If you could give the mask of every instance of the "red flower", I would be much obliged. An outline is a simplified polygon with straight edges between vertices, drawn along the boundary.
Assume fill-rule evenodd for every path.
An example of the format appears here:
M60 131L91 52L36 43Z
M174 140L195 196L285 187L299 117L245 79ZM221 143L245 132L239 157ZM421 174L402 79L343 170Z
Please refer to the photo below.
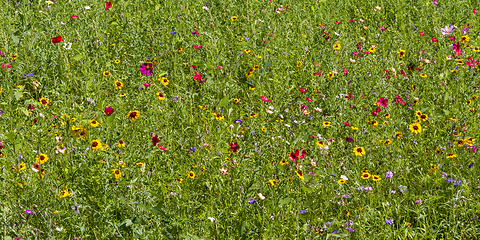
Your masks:
M419 32L420 35L423 36L424 36L423 32Z
M457 40L456 39L455 37L451 36L448 37L448 38L453 41Z
M400 72L404 77L406 75L404 71L402 69Z
M195 71L194 80L198 81L201 80L202 76L201 78L201 74L200 74L196 72Z
M321 76L322 72L321 70L313 74L315 76Z
M388 99L381 97L380 98L376 103L378 103L376 104L383 107L387 107L388 105ZM377 112L379 112L378 110L380 109L378 107Z
M351 127L351 125L345 121L343 121L344 125L348 127Z
M229 151L231 151L235 152L239 149L239 145L236 143L231 143L230 146Z
M299 88L299 91L303 93L307 92L307 90L303 88Z
M346 76L348 73L348 72L345 67L343 67L343 71Z
M434 42L438 42L438 40L437 39L432 37L431 40Z
M110 2L106 2L106 7L107 9L106 10L112 7L112 3Z
M265 96L261 96L261 100L267 102L271 101L271 99L267 99L269 98Z
M77 16L73 15L72 14L71 18L74 19L79 18Z
M63 41L61 36L59 34L59 36L52 38L52 43L54 43L55 44L60 42Z
M361 49L361 42L357 43L356 47L357 49Z
M403 105L407 104L406 103L402 101L401 97L398 95L396 95L396 97L394 101L397 103L399 103Z
M306 154L306 151L304 150L303 149L302 154L300 157L299 154L300 149L298 149L294 152L290 153L289 159L293 161L294 162L295 162L299 159L303 159Z
M422 71L423 69L417 67L416 69L419 71Z
M158 144L156 143L159 143L160 142L158 138L158 135L155 135L154 138L152 134L152 142L154 146Z

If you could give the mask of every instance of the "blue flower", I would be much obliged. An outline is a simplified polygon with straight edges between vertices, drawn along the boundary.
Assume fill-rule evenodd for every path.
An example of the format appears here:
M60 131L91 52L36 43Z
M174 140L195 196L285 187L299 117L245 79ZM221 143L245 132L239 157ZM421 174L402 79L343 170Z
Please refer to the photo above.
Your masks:
M244 123L243 122L242 120L235 120L234 123L236 123L240 125Z
M172 30L173 31L170 31L171 36L172 35L175 35L176 33L176 32Z
M339 233L338 230L334 230L334 231L331 232L333 233Z
M251 198L248 200L248 201L249 204L253 204L257 201L255 199Z
M195 152L196 150L195 146L194 148L193 146L191 149L190 147L190 152Z
M306 210L300 210L300 213L306 213Z
M394 224L394 220L392 219L386 219L385 222L390 225L393 225Z
M28 73L27 76L29 77L33 77L35 75L32 73Z

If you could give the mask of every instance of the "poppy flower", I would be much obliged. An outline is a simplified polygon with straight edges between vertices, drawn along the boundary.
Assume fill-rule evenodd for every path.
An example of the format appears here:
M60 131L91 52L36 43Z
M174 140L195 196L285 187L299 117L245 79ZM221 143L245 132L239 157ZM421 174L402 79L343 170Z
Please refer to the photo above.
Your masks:
M55 44L60 42L63 41L61 36L60 35L56 37L53 37L52 39L52 43L54 43Z

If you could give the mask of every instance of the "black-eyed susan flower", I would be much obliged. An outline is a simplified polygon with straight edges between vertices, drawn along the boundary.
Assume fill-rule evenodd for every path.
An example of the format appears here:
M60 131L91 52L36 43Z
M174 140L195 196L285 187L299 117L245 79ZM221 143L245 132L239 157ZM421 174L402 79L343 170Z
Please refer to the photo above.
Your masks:
M110 76L111 73L108 71L104 71L103 74L105 76Z
M321 124L325 127L327 127L331 125L331 122L327 121L326 121Z
M163 77L159 78L161 77L157 78L157 80L158 80L165 86L167 86L169 84L169 80L167 78Z
M392 143L392 140L388 139L386 141L385 139L384 145L387 146Z
M304 180L304 176L302 172L303 171L295 171L298 177L302 180Z
M420 77L425 78L427 77L427 75L423 73L422 74L421 72Z
M234 97L234 101L233 99L234 103L238 103L239 101L239 99L235 98Z
M161 101L165 100L165 94L158 92L156 94L157 98Z
M124 141L121 140L117 142L116 145L120 148L125 147L125 145L126 145Z
M422 128L420 124L421 123L416 122L409 125L410 132L411 131L413 133L417 134L422 132Z
M47 98L43 97L38 101L42 104L42 105L47 106L50 102Z
M126 95L126 93L122 93L118 95L121 97L125 97Z
M333 47L334 50L340 50L341 49L341 45L339 44L334 44Z
M470 105L472 102L472 100L468 100L466 103L466 105Z
M436 152L434 153L438 155L443 153L444 152L440 149L436 149L435 151Z
M177 48L177 52L180 53L184 50L181 48Z
M145 163L139 162L135 164L140 167L146 166L145 165Z
M94 120L90 120L90 126L93 127L98 127L100 125L98 121Z
M120 62L119 58L118 60L117 58L114 62L117 64L121 63Z
M72 193L70 193L67 186L66 185L65 190L61 191L58 196L61 198L68 197L74 194Z
M447 155L447 159L457 158L456 157L458 156L456 154L450 153Z
M463 147L465 143L463 139L458 139L455 143L456 146L459 147Z
M102 144L100 140L98 139L96 139L92 141L91 144L91 149L93 150L97 150L102 148Z
M370 126L374 128L378 126L378 122L375 120L374 120L370 122Z
M193 171L189 171L188 173L188 177L192 179L195 178L195 173Z
M121 171L118 169L112 169L111 171L114 178L117 179L121 177Z
M278 185L278 182L277 181L273 179L274 180L270 179L269 181L272 186Z
M36 161L40 163L41 164L43 164L48 161L48 155L44 154L40 154L40 156L37 155L36 157Z
M427 121L429 119L428 115L424 114L421 114L419 118L421 121Z
M133 121L137 120L139 117L140 112L138 110L134 110L134 111L129 112L127 116L127 118Z
M373 175L372 178L373 181L379 181L382 179L377 175Z
M460 42L465 44L465 43L469 42L470 38L468 35L465 35L460 38Z
M318 147L323 148L325 147L325 143L322 141L317 141L316 144Z
M401 49L398 51L398 57L402 58L406 57L405 56L406 51Z
M371 177L371 174L367 172L363 173L362 172L361 178L363 179L367 179Z
M123 85L123 83L117 80L115 80L114 84L116 89L118 90L122 89Z
M232 16L231 19L231 21L236 21L238 18L236 16Z
M301 68L302 64L302 62L301 61L297 61L296 67L299 68Z
M472 98L473 102L474 101L478 99L478 96L477 95L473 95Z
M216 113L212 113L214 114L216 119L220 121L224 119L225 118L221 115Z
M346 183L346 180L344 179L340 179L339 178L338 183L342 184Z
M280 165L287 165L288 163L289 162L285 160L281 160L280 163Z
M366 154L364 148L362 147L355 147L353 151L353 152L355 155L356 156L364 156Z

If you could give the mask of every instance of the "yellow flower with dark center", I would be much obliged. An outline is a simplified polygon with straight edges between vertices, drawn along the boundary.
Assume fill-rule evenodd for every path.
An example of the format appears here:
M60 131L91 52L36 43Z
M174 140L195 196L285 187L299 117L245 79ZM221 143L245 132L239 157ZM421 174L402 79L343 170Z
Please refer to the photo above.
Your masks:
M253 71L247 71L245 75L247 75L245 76L249 78L253 76Z
M422 129L422 128L420 124L421 123L416 122L409 125L409 127L410 131L416 134L421 133Z
M427 121L429 119L428 115L424 114L423 114L418 118L423 121Z
M137 120L139 117L139 113L141 113L137 110L136 110L129 112L127 116L127 118L133 121Z
M476 110L473 108L469 108L470 113L471 112L474 112Z
M114 178L117 179L121 177L122 175L121 176L121 171L118 169L112 169L111 171Z
M143 164L145 163L139 162L135 164L138 165L136 166L142 167L146 164Z
M428 76L427 75L423 73L421 73L420 76L424 78Z
M341 45L339 44L334 44L333 47L334 50L340 50L341 49Z
M98 127L99 126L99 122L95 120L91 120L90 122L90 126L93 127Z
M374 53L372 52L376 52L376 48L372 47L368 49L368 51Z
M238 38L238 42L239 40L240 42L243 41L243 38Z
M478 96L477 95L473 95L472 98L472 100L477 100L478 98ZM1 90L0 92L1 94Z
M374 128L378 126L378 122L375 120L374 120L370 122L370 126Z
M259 65L254 65L253 69L254 68L256 70L260 69L259 68Z
M264 132L266 132L266 128L262 127L261 130Z
M65 190L61 191L58 196L61 198L68 197L74 194L72 193L70 193L67 186L66 185Z
M115 144L120 148L125 147L125 142L121 140Z
M234 103L238 103L240 101L236 98L234 98Z
M456 157L458 156L456 154L450 153L449 153L447 157L447 159L457 158Z
M102 148L102 144L100 140L98 139L96 139L92 141L91 144L91 149L93 150L97 150Z
M251 52L249 49L244 49L244 52L248 54Z
M177 52L180 53L184 50L181 48L177 48Z
M422 112L420 111L416 111L415 114L418 118L419 117L422 115Z
M323 141L317 141L316 144L318 147L323 148L325 145Z
M444 152L440 149L436 149L435 152L435 154L441 154Z
M126 93L122 93L118 95L121 97L125 97L126 95Z
M105 76L109 76L110 74L110 72L108 71L104 71L103 74Z
M373 181L379 181L382 179L377 175L373 175L372 178Z
M269 180L270 184L273 186L278 185L278 182L275 180L271 180L273 179Z
M439 166L433 166L428 170L431 174L432 173L436 172L439 168Z
M115 83L115 88L118 90L122 89L123 85L123 83L117 80L115 80L114 85Z
M331 122L326 121L322 123L323 125L323 126L327 127L331 125Z
M462 36L460 39L460 42L465 44L466 43L470 40L470 37L468 35L464 35L466 36Z
M416 85L414 82L412 85L412 89L413 91L417 91L416 86Z
M364 156L366 154L364 148L362 147L355 147L353 151L353 152L355 155L356 156Z
M401 49L398 51L398 57L404 58L405 56L406 51Z
M203 110L207 110L206 106L199 105L199 109L200 108Z
M40 172L41 173L37 175L43 179L45 175L45 169L41 169Z
M302 180L304 180L304 176L302 172L303 171L295 171L298 177Z
M282 165L286 165L289 163L285 160L281 160L280 163Z
M116 64L120 63L120 61L121 60L117 59L115 61Z
M455 143L457 147L463 147L465 143L463 139L460 139L455 142Z
M367 179L371 177L371 176L372 175L367 172L363 173L362 173L361 177L363 178L361 179Z
M158 99L162 101L165 100L165 95L163 93L157 92L156 95Z
M465 143L471 146L474 145L474 139L471 137L467 137L469 138L464 139Z
M343 184L347 181L344 179L340 179L339 178L338 183Z
M163 77L158 77L157 80L161 82L164 86L167 86L169 84L169 80L167 78Z
M332 72L329 72L327 75L328 78L331 79L336 75Z
M189 171L191 172L188 172L188 177L192 179L195 178L195 173L193 171Z
M301 68L302 64L302 62L301 61L297 61L296 67L299 68Z
M386 119L390 118L391 115L390 114L386 114L385 116L385 120Z
M42 105L47 106L50 102L47 98L43 97L38 101L42 104Z
M231 21L236 21L238 18L236 16L232 16L231 19Z
M225 118L221 115L216 113L212 113L214 114L216 119L220 121L224 119Z
M469 100L465 103L468 105L469 105L473 102L470 100Z
M76 127L73 125L72 124L71 132L73 135L79 139L82 139L86 137L87 135L88 137L88 133L87 131L84 127L80 125L77 127Z
M40 156L37 155L36 157L36 161L40 163L41 164L43 164L48 161L48 155L44 154L40 154Z
M393 142L389 139L385 141L384 144L386 146L387 146Z

